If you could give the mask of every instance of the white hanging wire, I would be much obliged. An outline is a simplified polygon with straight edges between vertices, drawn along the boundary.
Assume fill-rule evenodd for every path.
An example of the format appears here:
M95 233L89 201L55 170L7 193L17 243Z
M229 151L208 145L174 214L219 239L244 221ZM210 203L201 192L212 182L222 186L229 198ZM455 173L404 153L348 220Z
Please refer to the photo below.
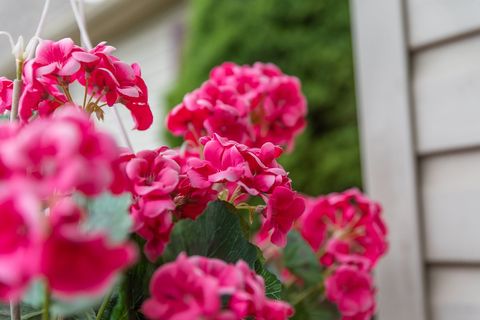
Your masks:
M81 39L84 43L85 45L88 49L92 49L92 45L88 32L86 28L85 18L82 14L77 6L76 0L70 0L70 2L75 19L80 32ZM79 0L80 4L83 1Z
M78 8L75 0L70 0L70 2L74 16L80 32L81 40L89 50L92 49L92 44L88 32L86 28L85 18L82 14L83 10L79 11L79 6ZM113 108L116 119L124 140L131 152L134 152L133 146L129 136L127 132L117 108ZM83 6L83 0L79 0L80 6Z
M14 54L16 59L24 59L25 57L32 58L37 43L41 40L40 35L43 29L48 11L50 6L50 0L46 0L43 7L39 22L36 29L35 33L29 42L25 51L23 49L23 40L22 36L19 37L16 43L10 33L4 31L0 31L0 36L7 36L11 49L12 53Z
M0 35L5 36L6 36L9 42L11 49L12 53L13 52L15 45L13 38L10 33L9 33L5 31L0 31Z
M39 38L44 26L46 18L50 5L50 0L46 0L43 8L41 16L34 35L34 38Z
M45 2L40 19L33 37L30 40L27 46L26 51L26 55L28 59L29 59L33 58L37 44L39 43L41 39L40 36L42 31L45 24L46 17L50 6L50 0L45 0Z

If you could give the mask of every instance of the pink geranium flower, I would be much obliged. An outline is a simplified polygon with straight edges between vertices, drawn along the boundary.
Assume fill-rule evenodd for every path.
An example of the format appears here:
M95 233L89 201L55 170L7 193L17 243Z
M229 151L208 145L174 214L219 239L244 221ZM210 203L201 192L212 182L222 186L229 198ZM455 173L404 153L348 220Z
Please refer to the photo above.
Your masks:
M153 262L157 260L163 252L169 240L171 231L173 227L172 212L175 208L174 202L169 198L157 198L139 197L131 207L131 212L134 222L134 231L144 239L146 240L144 251L148 259Z
M12 100L13 88L13 81L10 80L4 77L0 77L0 114L4 113L6 109L7 110L11 109Z
M269 142L288 147L291 151L296 136L305 128L306 100L302 93L299 80L294 77L284 75L279 68L271 64L256 63L252 66L240 66L233 63L225 63L211 70L209 79L198 89L186 95L182 103L175 107L167 117L167 127L173 134L182 136L187 140L197 144L200 136L211 136L216 133L228 139L233 140L251 147L261 147L265 142Z
M75 53L74 57L80 61L85 71L78 79L81 84L88 87L89 92L101 101L105 102L108 106L112 106L116 103L121 103L130 111L135 123L135 129L141 130L145 130L149 128L153 121L153 115L148 103L148 90L142 77L140 68L138 64L129 65L111 54L114 48L102 43L88 52L79 53Z
M21 185L0 183L0 231L0 301L18 300L26 288L30 281L37 274L39 263L39 255L41 248L41 243L44 230L42 221L39 214L40 206L40 201L27 189L22 187Z
M173 227L173 218L180 219L187 218L194 219L202 213L209 202L215 199L218 192L212 188L212 183L199 175L193 175L194 169L202 171L196 164L198 162L208 165L206 161L199 159L199 155L186 150L182 151L162 147L156 150L147 150L141 151L134 155L123 155L119 164L120 172L116 174L118 184L125 187L119 187L118 191L126 189L132 193L134 202L130 209L134 222L134 231L147 241L144 250L147 256L151 261L155 261L162 253L169 240L170 234Z
M142 196L149 195L158 195L160 196L170 194L176 187L179 181L179 175L180 167L176 162L169 158L162 155L162 151L166 150L166 148L161 148L156 151L145 150L137 153L135 157L128 162L126 166L126 172L128 177L132 183L135 194Z
M371 319L375 311L375 299L374 297L375 291L373 287L373 281L369 273L354 266L348 265L340 265L326 280L325 284L326 292L326 296L328 300L337 305L339 311L342 316L342 320L367 320Z
M270 300L265 295L265 288L263 280L242 261L234 265L228 264L220 260L201 257L187 257L182 253L175 262L165 264L156 271L152 279L150 286L152 297L145 302L142 308L143 312L151 320L160 319L164 320L175 319L238 320L250 317L260 320L284 320L293 314L292 308L284 302ZM222 303L225 298L227 302Z
M51 216L53 220L51 233L44 242L41 253L40 273L47 279L49 287L56 296L67 297L85 294L98 295L103 293L112 283L119 270L123 269L131 265L136 260L136 250L131 244L111 244L104 234L93 234L82 232L79 223L81 219L81 211L72 203L65 200L52 209Z
M63 77L72 76L80 70L80 63L72 57L72 53L75 49L75 45L72 39L65 38L56 42L49 40L42 40L37 48L35 58L35 63L38 64L37 72L38 76L45 76L54 74Z
M264 194L270 194L277 185L289 186L290 182L286 172L275 160L281 155L281 149L269 143L265 144L260 148L250 148L235 141L226 139L215 134L213 137L205 137L200 140L204 146L204 157L215 170L215 173L209 175L208 179L211 183L226 182L235 183L242 188L244 192L253 196Z
M4 140L0 152L0 159L9 169L12 173L18 176L25 176L37 182L39 192L46 196L55 192L68 193L76 189L88 195L98 194L108 188L113 179L113 166L120 152L113 140L108 134L98 131L85 113L75 107L71 106L62 110L52 118L38 120L23 126L16 135Z
M262 232L266 232L273 230L271 237L271 242L279 246L286 246L286 236L292 227L294 222L302 215L305 209L305 201L293 191L286 187L280 186L274 189L273 193L269 196L266 208L266 217L262 227Z
M303 236L315 251L322 249L325 253L321 258L321 262L328 266L334 263L337 258L342 255L357 255L367 258L373 268L380 257L385 254L388 247L386 239L387 231L381 213L381 208L379 204L372 201L355 189L351 189L341 193L335 193L308 201L308 205L301 224L301 232Z
M74 103L72 96L69 91L70 85L77 81L84 87L90 98L77 103L91 113L95 112L98 118L103 119L103 108L107 106L111 107L118 103L123 104L130 112L135 123L135 129L142 130L148 129L153 121L153 116L148 103L148 91L141 74L140 67L136 64L129 65L111 54L114 48L101 43L94 48L88 51L74 44L73 40L66 38L56 42L48 40L41 41L37 49L35 57L25 61L22 74L23 87L19 104L19 118L24 122L29 122L36 113L43 118L49 116L57 109L68 103ZM9 96L9 91L0 88L0 112L3 104L8 108Z

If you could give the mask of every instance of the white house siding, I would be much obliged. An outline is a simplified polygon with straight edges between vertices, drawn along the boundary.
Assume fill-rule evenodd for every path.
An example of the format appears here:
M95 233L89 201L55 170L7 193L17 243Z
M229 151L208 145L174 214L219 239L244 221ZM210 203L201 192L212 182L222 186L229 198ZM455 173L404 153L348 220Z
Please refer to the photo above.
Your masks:
M370 194L384 204L392 233L392 251L380 267L378 275L380 291L379 319L480 320L480 0L385 0L381 1L367 0L352 0L353 9L360 118L366 186ZM403 152L413 156L412 170L404 171L405 164L384 151L395 152L399 158ZM417 182L413 188L416 198L397 186L413 181ZM398 201L409 201L410 212L397 212ZM404 251L416 246L411 241L418 241L419 255L406 255ZM382 64L383 59L403 69L403 73L390 66ZM407 119L390 115L402 113L399 109L408 114ZM395 286L401 278L410 288ZM404 227L412 227L418 229L418 237L410 239L417 234ZM424 303L424 311L418 311L418 299ZM394 14L380 8L398 8ZM394 138L402 134L409 138L402 140ZM406 97L409 102L405 105L398 102ZM420 280L412 274L424 274L424 278ZM377 18L386 15L390 14L389 19ZM385 89L386 83L392 83L392 87ZM391 52L392 42L397 52ZM393 150L389 149L384 145L393 145ZM382 59L374 59L378 54ZM395 265L404 264L403 268Z

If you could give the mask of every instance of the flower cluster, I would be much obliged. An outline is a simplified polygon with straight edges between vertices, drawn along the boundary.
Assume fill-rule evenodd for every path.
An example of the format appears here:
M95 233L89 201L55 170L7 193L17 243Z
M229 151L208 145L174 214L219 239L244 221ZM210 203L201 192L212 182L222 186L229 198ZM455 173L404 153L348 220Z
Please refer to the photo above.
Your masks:
M145 150L135 154L124 155L122 165L128 191L132 193L134 200L131 210L135 223L135 231L147 241L144 249L149 259L155 261L163 252L173 226L173 220L185 218L195 219L201 214L209 202L219 197L234 204L239 208L253 208L244 202L251 196L259 196L265 201L266 206L256 207L262 215L262 233L266 238L271 235L271 239L276 245L284 246L286 242L286 235L305 208L304 200L291 189L291 182L286 172L276 161L282 152L280 148L270 143L265 143L259 148L251 148L232 140L228 140L215 134L211 137L205 137L201 139L202 146L200 154L191 149L177 150L165 147L155 150Z
M338 307L343 320L369 320L375 311L374 288L371 273L378 260L387 251L386 232L379 206L354 189L309 200L295 192L287 172L278 162L284 147L292 150L296 136L305 128L306 104L298 79L284 74L275 65L258 63L248 67L227 63L213 69L208 80L198 89L189 94L167 117L167 127L173 134L184 137L185 143L177 150L165 147L137 152L121 150L111 136L96 129L89 115L103 119L105 108L121 103L130 111L137 130L146 130L152 123L152 114L148 102L148 91L137 64L127 64L112 55L114 48L102 42L90 51L78 46L69 38L58 41L41 41L33 58L19 62L18 82L0 76L0 114L18 109L19 123L0 123L0 302L18 302L34 281L42 281L46 288L44 315L48 319L50 294L56 299L71 301L80 296L94 296L105 294L119 274L137 260L137 250L129 240L119 240L112 230L92 227L98 208L89 212L96 199L107 192L116 195L127 192L131 198L129 210L134 225L130 230L145 240L144 251L147 260L155 264L159 262L176 222L185 219L197 219L212 200L229 202L226 213L237 212L240 223L235 219L236 234L258 231L256 240L265 249L266 258L282 259L282 249L292 228L297 227L326 270L324 292L319 279L300 279L298 270L288 270L283 263L278 271L291 285L303 289L315 281L314 291L300 294L295 300L319 292ZM194 256L180 254L175 261L161 265L154 274L150 284L151 297L126 307L133 313L142 312L148 319L263 320L287 320L295 311L286 303L268 298L264 279L241 260L235 264L199 256L188 248L180 248ZM83 87L83 101L74 102L72 86ZM306 262L319 263L304 243L301 249L312 255ZM108 295L97 317L101 319L104 308L110 308ZM214 240L210 249L230 242ZM255 258L255 267L265 259L260 255ZM254 250L243 238L244 247ZM126 286L132 280L127 273Z
M188 319L225 320L239 320L249 318L260 320L285 320L294 313L289 305L280 301L268 299L265 295L265 287L263 279L250 269L245 262L240 261L233 265L220 260L196 256L190 257L181 254L176 261L166 264L157 270L152 279L150 287L152 297L143 304L143 312L151 320Z
M279 147L267 142L259 148L250 148L235 141L226 139L215 134L211 137L202 138L204 161L192 161L192 168L189 172L192 177L192 183L199 185L221 184L226 192L226 200L237 204L251 196L259 196L268 204L262 211L264 219L262 229L264 233L272 233L271 238L272 242L280 246L284 246L286 242L286 235L291 228L295 220L300 217L305 208L304 200L291 189L291 182L286 171L276 162L282 151Z
M173 219L189 218L194 219L203 212L208 202L216 198L217 192L211 188L193 186L187 173L191 169L187 164L190 158L198 159L198 155L162 147L156 150L146 150L133 154L123 154L121 164L124 175L124 183L128 191L132 193L134 201L131 207L131 211L135 225L134 230L147 241L144 249L147 256L151 261L155 261L162 253L169 238L173 223Z
M320 259L321 263L328 267L345 255L361 257L366 259L370 269L374 267L377 261L387 251L386 234L386 228L381 215L381 208L379 204L372 201L355 189L351 189L339 194L335 193L308 201L307 209L302 218L301 233L316 253L321 249L323 253Z
M66 38L56 42L44 39L37 48L35 57L24 62L22 78L23 86L20 98L19 107L19 116L22 122L29 122L33 116L45 117L51 114L57 109L67 103L74 103L70 88L75 82L84 87L84 95L82 103L76 103L84 108L87 112L96 114L99 119L103 119L104 107L120 103L129 109L135 122L135 128L139 130L145 130L152 124L153 118L148 102L148 93L138 65L134 64L130 65L123 62L111 54L114 48L101 43L94 48L88 51L81 47L75 45L71 39ZM0 78L0 112L11 109L12 84L8 79Z
M111 283L117 273L134 262L136 254L134 247L128 243L112 243L104 233L86 232L83 226L89 215L71 198L73 193L82 193L87 196L95 196L109 189L114 181L115 164L120 152L110 136L97 130L84 112L75 107L64 107L51 118L39 119L23 126L16 124L0 124L0 221L0 300L19 299L28 285L37 278L44 278L53 295L60 297L69 297L73 295L102 293Z
M336 268L333 273L325 280L326 296L328 300L336 304L338 309L342 316L342 320L370 320L375 311L375 293L373 280L369 272L355 265L343 264Z
M370 273L375 266L379 258L385 254L387 249L386 235L387 231L381 215L381 208L379 204L372 201L355 189L351 189L339 194L335 193L307 201L307 208L301 220L301 233L313 250L320 255L320 263L333 271L326 281L326 292L327 298L338 306L344 320L361 320L370 319L375 310L374 288Z
M305 128L306 101L301 91L299 79L285 75L275 65L258 63L251 66L240 66L233 63L225 63L213 69L208 80L198 89L189 94L184 98L183 102L174 108L167 118L167 127L173 134L181 136L196 144L201 136L211 136L215 133L227 138L252 147L260 147L267 142L292 148L296 136Z

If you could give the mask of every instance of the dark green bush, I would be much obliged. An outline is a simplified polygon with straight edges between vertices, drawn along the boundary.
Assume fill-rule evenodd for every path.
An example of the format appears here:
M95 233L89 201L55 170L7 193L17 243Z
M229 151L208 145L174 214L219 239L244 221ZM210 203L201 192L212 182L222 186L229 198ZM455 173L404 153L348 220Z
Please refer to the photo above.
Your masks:
M309 105L308 128L297 141L296 150L291 154L283 156L282 163L291 174L296 189L314 195L360 185L361 180L360 173L358 139L356 120L348 0L191 0L191 15L187 32L179 80L169 97L169 103L171 107L180 102L184 94L199 86L208 76L210 69L226 60L242 64L250 64L256 61L274 62L286 73L300 77Z

